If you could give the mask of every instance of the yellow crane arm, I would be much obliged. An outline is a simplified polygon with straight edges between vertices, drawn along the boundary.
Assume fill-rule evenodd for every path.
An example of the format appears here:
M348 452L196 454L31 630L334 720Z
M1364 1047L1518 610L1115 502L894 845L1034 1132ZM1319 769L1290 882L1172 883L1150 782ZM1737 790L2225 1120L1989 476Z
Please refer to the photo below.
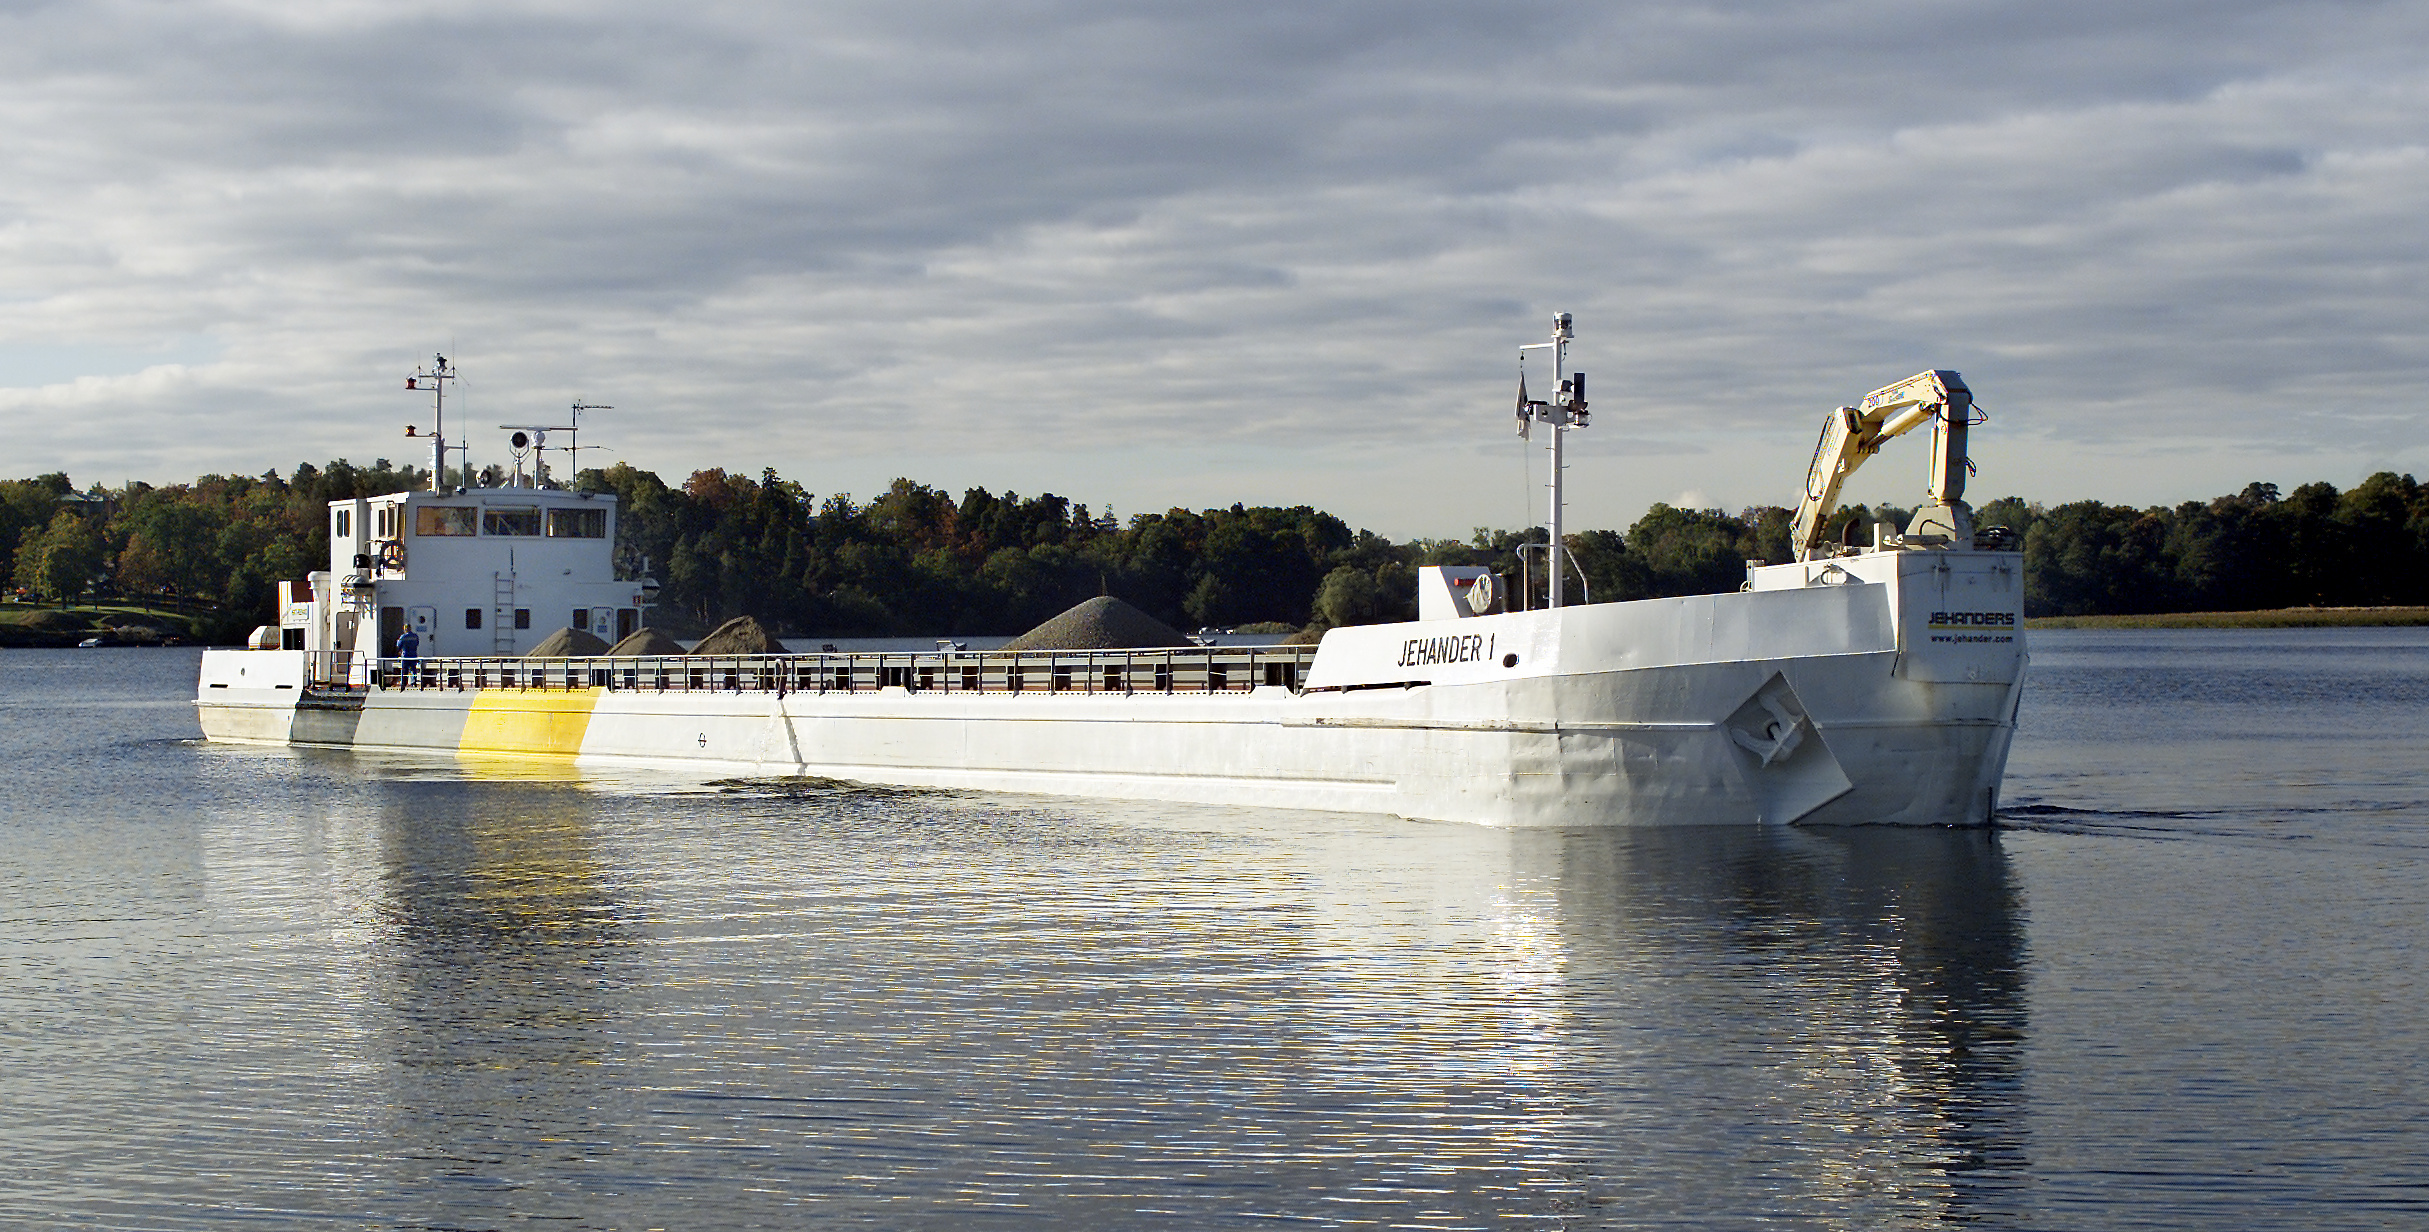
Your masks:
M1933 369L1868 394L1858 406L1836 408L1825 421L1794 522L1793 543L1798 561L1827 554L1820 543L1821 533L1849 476L1889 440L1928 422L1935 423L1927 509L1952 510L1957 516L1944 518L1953 534L1959 525L1970 531L1962 499L1966 477L1966 432L1970 423L1971 395L1959 373Z

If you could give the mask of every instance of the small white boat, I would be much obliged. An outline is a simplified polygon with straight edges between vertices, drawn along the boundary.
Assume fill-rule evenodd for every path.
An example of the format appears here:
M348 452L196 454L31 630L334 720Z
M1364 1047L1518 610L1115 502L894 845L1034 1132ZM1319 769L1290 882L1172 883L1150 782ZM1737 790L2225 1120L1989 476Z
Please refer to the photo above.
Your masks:
M1318 646L1198 646L1106 651L973 652L949 643L918 653L516 659L561 621L612 639L642 625L652 586L612 570L615 498L549 487L543 467L505 487L415 492L331 504L331 568L284 587L281 624L257 631L251 649L206 652L197 694L202 727L212 740L697 765L723 773L817 776L874 783L1366 812L1509 826L1801 823L1983 825L1994 815L2024 675L2021 556L1997 530L1977 535L1963 497L1971 395L1954 372L1925 372L1830 413L1797 515L1794 563L1750 566L1740 592L1595 605L1469 567L1422 570L1418 621L1330 630ZM1861 544L1825 545L1820 536L1846 475L1890 438L1932 427L1930 497L1905 530ZM1545 343L1560 392L1518 404L1519 426L1552 454L1548 530L1561 544L1561 439L1590 422L1582 373L1567 372L1568 316ZM1575 569L1556 545L1543 553L1549 578ZM445 440L434 432L433 473L444 473ZM444 395L445 361L423 377Z

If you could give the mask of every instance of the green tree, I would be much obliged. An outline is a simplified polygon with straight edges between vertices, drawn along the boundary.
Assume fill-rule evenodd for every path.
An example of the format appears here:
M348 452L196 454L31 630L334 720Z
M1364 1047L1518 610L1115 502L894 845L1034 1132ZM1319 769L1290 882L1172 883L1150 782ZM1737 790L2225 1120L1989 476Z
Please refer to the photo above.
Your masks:
M24 538L47 527L59 509L60 499L75 490L65 473L53 473L33 479L0 481L0 561L13 562Z
M1315 622L1325 627L1342 627L1375 623L1397 615L1396 605L1391 603L1377 577L1372 573L1352 565L1344 565L1331 570L1321 581L1314 603Z
M2020 548L2032 525L2042 511L2037 504L2030 504L2019 497L2007 496L1991 501L1976 510L1975 521L1977 528L2004 527L2013 532L2016 546Z
M2079 501L2045 511L2027 534L2025 548L2027 614L2044 616L2178 611L2175 563L2167 554L2166 511L2106 505L2097 501Z
M2289 587L2288 601L2305 605L2335 605L2346 597L2355 564L2348 526L2337 519L2341 495L2332 483L2304 483L2266 511L2275 522L2283 544L2278 564Z
M1747 525L1716 510L1681 510L1658 502L1625 533L1626 546L1645 566L1647 595L1658 596L1718 593L1737 590L1745 578Z
M1265 621L1306 624L1330 552L1350 546L1353 538L1341 522L1305 506L1286 509L1268 507L1248 508L1235 504L1229 511L1210 511L1204 516L1208 526L1198 564L1200 575L1183 605L1186 614L1201 625L1233 625Z
M118 553L117 582L123 591L133 596L171 591L185 595L215 594L227 572L215 549L226 524L223 512L190 500L180 488L146 492L121 519L126 538Z
M2347 568L2338 602L2360 605L2415 604L2429 600L2429 570L2425 570L2416 520L2429 511L2421 486L2410 476L2379 471L2340 497L2332 518L2345 531Z
M2268 513L2279 499L2275 486L2255 483L2236 495L2179 505L2170 518L2166 551L2172 558L2179 602L2193 610L2238 610L2284 606L2290 601L2291 588L2282 565L2284 547L2281 522ZM2032 576L2028 554L2028 594Z
M1783 564L1793 561L1793 511L1777 506L1747 508L1739 516L1739 521L1747 528L1740 541L1740 549L1745 559L1762 561L1767 564Z
M1589 583L1586 591L1595 602L1617 602L1645 598L1651 594L1650 575L1643 559L1629 549L1625 540L1619 533L1608 530L1593 530L1567 536L1567 546L1571 557Z
M105 566L102 536L81 512L63 509L55 514L45 529L22 539L15 557L16 583L56 602L72 602L90 592Z

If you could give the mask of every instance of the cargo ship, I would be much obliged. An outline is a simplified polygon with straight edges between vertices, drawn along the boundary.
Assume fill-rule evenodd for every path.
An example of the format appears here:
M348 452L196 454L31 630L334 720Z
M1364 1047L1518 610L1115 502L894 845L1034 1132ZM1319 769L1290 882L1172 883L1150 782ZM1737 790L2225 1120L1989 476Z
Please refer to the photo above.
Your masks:
M1472 566L1421 569L1416 621L1329 629L1317 645L1186 645L843 653L526 656L563 628L619 639L645 626L654 586L614 569L615 496L555 487L539 464L493 487L447 489L445 435L433 427L433 488L331 504L329 569L283 585L280 623L257 630L247 648L206 651L197 688L200 724L211 741L691 766L716 775L805 776L872 784L1378 813L1495 826L1734 824L1984 825L1994 816L2025 675L2022 557L2003 527L1976 528L1963 496L1972 396L1956 372L1926 371L1827 415L1793 525L1793 561L1750 565L1738 592L1617 602L1567 602L1576 567L1562 547L1562 437L1590 425L1584 373L1566 371L1571 319L1561 314L1548 341L1519 349L1549 352L1555 395L1516 401L1517 430L1550 456L1545 543L1517 580ZM1927 496L1908 524L1824 541L1845 478L1893 437L1923 427L1933 441ZM447 366L423 373L443 407ZM547 428L516 430L535 452Z

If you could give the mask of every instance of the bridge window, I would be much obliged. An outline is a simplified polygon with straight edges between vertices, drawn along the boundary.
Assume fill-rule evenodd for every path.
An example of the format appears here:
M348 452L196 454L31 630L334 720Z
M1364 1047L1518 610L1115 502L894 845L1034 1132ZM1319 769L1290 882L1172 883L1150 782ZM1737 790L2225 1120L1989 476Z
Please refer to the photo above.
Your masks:
M541 535L540 512L536 507L490 507L483 510L482 531L483 535L519 537Z
M582 538L606 538L605 509L592 508L551 509L547 511L547 537Z
M472 507L438 506L421 506L417 511L415 533L421 536L470 536L475 534L478 511Z
M468 630L477 630L483 628L483 610L478 608L466 608L464 618L464 628Z

